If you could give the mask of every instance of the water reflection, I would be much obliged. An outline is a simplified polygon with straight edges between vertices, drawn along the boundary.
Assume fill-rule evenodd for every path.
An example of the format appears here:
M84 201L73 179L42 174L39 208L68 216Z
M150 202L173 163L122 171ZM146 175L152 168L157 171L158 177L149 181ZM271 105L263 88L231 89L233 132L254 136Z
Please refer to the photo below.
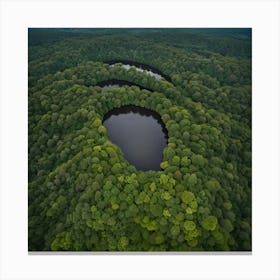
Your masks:
M123 106L123 107L111 110L104 116L103 125L107 128L109 139L120 147L129 163L133 165L138 169L143 171L150 170L161 170L160 165L162 158L162 152L167 143L168 136L167 131L160 117L156 112L137 106Z
M133 67L138 71L147 73L148 74L154 77L159 80L160 79L164 79L160 74L154 73L154 72L150 70L146 70L140 67L137 67L133 65L128 64L124 64L123 67L128 70ZM113 66L115 65L110 65Z
M150 75L156 78L157 79L164 79L170 82L171 82L171 78L168 76L164 74L158 69L156 69L156 68L146 64L132 61L128 60L114 60L110 61L104 62L110 64L111 67L113 67L117 64L120 63L124 65L122 65L125 69L129 69L133 67L138 71L143 72L145 72Z

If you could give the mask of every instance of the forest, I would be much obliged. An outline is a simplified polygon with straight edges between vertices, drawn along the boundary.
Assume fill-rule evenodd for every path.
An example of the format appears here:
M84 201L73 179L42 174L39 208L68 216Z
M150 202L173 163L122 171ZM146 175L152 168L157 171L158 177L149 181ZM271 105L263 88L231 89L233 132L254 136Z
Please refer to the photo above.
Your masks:
M251 123L252 107L251 76L251 29L219 28L176 29L138 28L95 29L85 28L30 28L28 33L28 251L117 251L151 252L228 251L252 251L251 217L252 153ZM158 113L168 132L167 146L163 150L160 170L139 170L128 162L120 148L110 140L107 129L103 124L104 116L111 110L132 104ZM146 71L139 71L136 66L124 67L126 61L158 70L162 78L151 75ZM109 81L122 81L120 87L102 88Z

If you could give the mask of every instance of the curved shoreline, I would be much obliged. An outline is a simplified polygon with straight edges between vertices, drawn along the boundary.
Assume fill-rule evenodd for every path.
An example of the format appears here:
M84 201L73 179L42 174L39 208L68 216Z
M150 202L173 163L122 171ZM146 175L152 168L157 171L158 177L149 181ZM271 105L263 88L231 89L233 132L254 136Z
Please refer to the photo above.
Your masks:
M140 151L141 156L130 152L126 149L127 143L125 142L130 142L129 138L122 139L122 136L115 136L118 135L123 135L116 131L112 135L113 139L109 136L109 140L116 144L122 151L126 160L138 170L144 171L148 171L152 170L157 171L164 171L160 165L163 160L163 152L164 148L168 146L168 131L159 113L155 111L141 106L129 104L130 105L122 105L119 107L115 107L107 112L103 116L102 123L106 128L110 130L110 124L107 128L106 121L113 117L119 116L121 121L123 118L127 118L127 114L134 114L141 118L145 117L152 118L154 123L156 121L156 133L160 140L158 147L160 147L160 150L156 149L156 153L152 155L149 151L148 155L145 151L148 147L148 152L151 147L154 148L153 144L146 146L147 144L144 145L145 163L143 166L143 155ZM153 124L153 131L150 131L151 135L155 135L155 128ZM139 143L132 149L137 151L137 148L139 148ZM133 139L131 143L137 143L137 140ZM141 139L142 132L137 138L137 139ZM127 124L127 119L126 120L123 124ZM154 143L153 139L150 143ZM150 118L148 122L152 121Z
M128 105L121 105L120 107L116 107L110 110L106 113L103 116L103 118L102 123L108 119L111 115L118 115L120 114L132 112L137 113L144 116L153 116L158 122L161 126L166 139L168 144L168 131L159 113L155 111L141 106L130 104Z
M110 60L108 61L104 61L104 63L111 65L117 64L118 63L127 64L131 66L134 66L143 70L145 70L150 71L163 77L166 81L171 82L171 77L163 73L163 72L156 68L147 64L139 62L128 60Z

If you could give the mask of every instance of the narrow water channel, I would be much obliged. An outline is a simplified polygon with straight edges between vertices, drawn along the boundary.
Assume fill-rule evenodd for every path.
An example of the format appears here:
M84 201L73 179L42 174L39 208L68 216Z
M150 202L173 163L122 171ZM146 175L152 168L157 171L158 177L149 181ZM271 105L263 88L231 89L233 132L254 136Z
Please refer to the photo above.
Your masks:
M163 73L158 69L149 65L133 61L127 60L113 60L109 61L104 62L108 64L112 67L114 67L115 64L119 63L123 64L123 67L127 69L130 69L131 67L135 67L137 71L145 72L150 75L156 78L157 79L164 79L170 82L171 82L171 78Z

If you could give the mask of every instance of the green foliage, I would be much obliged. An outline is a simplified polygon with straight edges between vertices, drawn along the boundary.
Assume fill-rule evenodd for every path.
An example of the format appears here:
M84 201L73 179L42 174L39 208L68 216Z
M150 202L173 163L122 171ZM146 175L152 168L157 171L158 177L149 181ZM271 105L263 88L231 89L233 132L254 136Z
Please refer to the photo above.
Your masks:
M54 240L51 245L51 250L55 251L60 250L69 250L71 248L72 242L71 234L68 232L64 232L66 231L59 233Z
M151 183L150 186L150 188L151 192L155 192L156 188L156 184L155 183Z
M112 168L112 172L115 174L119 174L122 168L121 164L119 163L115 163Z
M215 230L215 229L217 225L217 218L214 216L207 216L206 218L201 221L201 223L202 227L206 230L212 231Z
M206 182L206 186L209 190L213 191L217 191L221 189L220 183L216 180L214 179L212 179Z
M99 126L98 131L98 133L102 134L100 135L105 135L107 131L105 127L103 126Z
M168 209L164 209L163 212L163 216L166 217L171 217L171 214Z
M185 221L184 224L184 229L187 231L192 231L196 228L196 224L192 221Z
M84 34L76 30L66 30L36 30L36 45L31 39L29 48L28 137L28 242L30 251L206 251L251 250L251 73L250 42L242 37L236 38L225 31L223 36L195 34L186 29L153 31L139 29L136 37L133 30L85 30ZM168 134L168 145L164 150L160 171L140 171L126 161L122 150L109 140L106 129L101 123L108 110L130 104L147 108L158 112L166 126ZM121 61L130 60L150 65L160 70L165 77L161 79L152 76L146 71L139 71L135 68L126 69L122 62L109 66L105 61ZM98 83L114 79L128 81L130 85L114 88L101 89Z
M206 161L203 157L204 156L197 154L199 155L193 155L191 159L193 164L201 167L205 165Z
M165 162L161 162L160 166L162 169L166 169L169 165L168 161L163 161Z
M232 205L230 201L227 201L223 203L223 206L228 210L230 210L232 207Z
M191 174L191 175L188 179L188 185L190 186L194 186L197 182L197 178L196 174Z
M162 215L163 211L163 207L160 205L156 204L152 204L150 207L151 212L154 216L159 217Z
M184 191L181 195L181 198L184 203L188 204L195 199L195 197L193 193L188 191Z
M118 243L118 249L121 251L126 250L127 247L129 243L129 241L127 237L123 236L124 237L121 237Z

